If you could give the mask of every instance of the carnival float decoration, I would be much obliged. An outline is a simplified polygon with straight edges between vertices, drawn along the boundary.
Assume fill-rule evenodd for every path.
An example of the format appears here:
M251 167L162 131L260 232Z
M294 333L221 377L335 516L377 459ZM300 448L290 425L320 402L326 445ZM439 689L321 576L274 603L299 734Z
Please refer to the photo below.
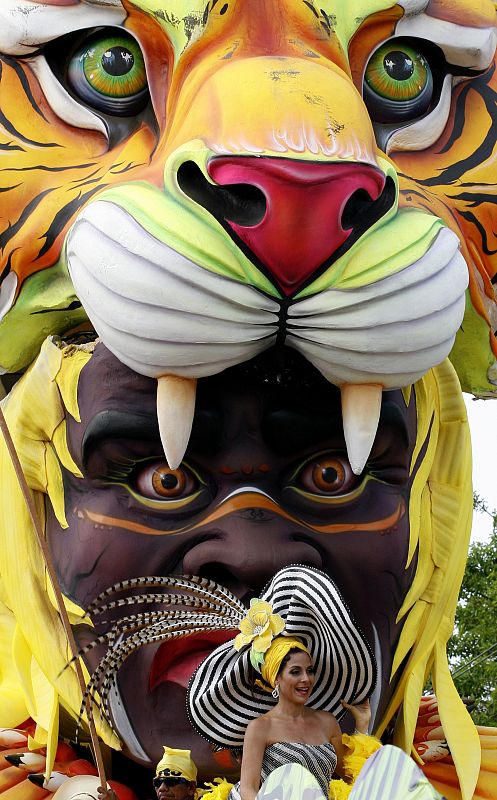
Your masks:
M497 395L496 305L493 284L497 268L495 161L497 154L496 6L492 0L126 0L1 0L0 16L0 364L7 395L2 405L14 448L1 444L0 679L0 741L13 761L0 764L0 790L7 799L35 761L38 774L79 760L59 756L66 742L84 741L92 725L104 748L122 752L115 780L126 783L126 761L153 768L166 741L190 749L203 776L233 775L238 767L228 749L216 753L191 724L186 705L188 682L204 659L238 634L233 621L214 631L194 621L223 592L243 607L262 594L279 570L295 564L327 574L374 655L373 733L418 756L434 785L450 799L497 795L496 731L476 729L452 682L446 654L468 547L472 509L470 440L461 389L482 398ZM183 609L190 627L180 635L162 622L160 607L174 591L174 580L184 580L197 599ZM431 674L437 699L419 709L425 680ZM24 783L22 800L43 797Z

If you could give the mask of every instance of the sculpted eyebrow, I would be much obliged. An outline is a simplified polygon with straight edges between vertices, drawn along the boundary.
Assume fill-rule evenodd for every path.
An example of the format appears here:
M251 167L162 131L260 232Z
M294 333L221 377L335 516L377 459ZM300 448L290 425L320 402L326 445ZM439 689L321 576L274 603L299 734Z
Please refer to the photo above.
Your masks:
M89 457L103 440L116 439L160 441L157 417L153 415L106 410L99 413L92 418L87 427L81 444L81 458L83 467L87 467Z
M155 414L125 412L110 410L98 412L90 421L83 437L81 448L81 461L83 468L87 469L89 456L98 448L101 442L115 439L124 440L157 442L159 447L162 448L157 418ZM212 410L197 409L195 415L190 442L189 450L205 454L213 453L219 450L222 437L222 414Z
M288 409L276 409L268 412L263 421L264 438L277 453L284 456L324 443L328 446L344 448L345 444L340 406L330 402L327 412L314 412L311 416ZM409 443L409 430L407 416L396 403L392 401L384 393L378 430L386 431L386 439L406 448ZM374 445L371 454L375 454Z

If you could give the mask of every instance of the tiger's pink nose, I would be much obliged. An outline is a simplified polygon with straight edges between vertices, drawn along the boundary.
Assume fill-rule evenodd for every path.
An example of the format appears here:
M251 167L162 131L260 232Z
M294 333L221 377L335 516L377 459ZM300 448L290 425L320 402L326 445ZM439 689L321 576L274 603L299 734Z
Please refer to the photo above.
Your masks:
M250 219L244 224L226 214L225 221L259 262L270 278L287 297L295 294L303 285L322 271L393 205L392 192L385 192L386 182L385 175L376 167L363 163L321 163L269 157L216 157L210 161L208 168L210 177L224 190L240 190L244 185L260 191L266 199L265 211L255 223Z

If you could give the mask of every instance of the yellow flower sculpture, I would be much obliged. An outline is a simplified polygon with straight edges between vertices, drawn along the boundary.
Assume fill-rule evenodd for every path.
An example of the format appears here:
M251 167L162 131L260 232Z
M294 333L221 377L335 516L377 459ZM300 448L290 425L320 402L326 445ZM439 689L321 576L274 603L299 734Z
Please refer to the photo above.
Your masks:
M260 671L260 665L264 659L264 655L269 648L274 637L279 635L284 630L285 622L280 615L272 613L272 605L255 597L251 602L247 615L240 623L240 633L235 637L234 644L235 649L239 650L244 646L251 644L250 660L254 668Z

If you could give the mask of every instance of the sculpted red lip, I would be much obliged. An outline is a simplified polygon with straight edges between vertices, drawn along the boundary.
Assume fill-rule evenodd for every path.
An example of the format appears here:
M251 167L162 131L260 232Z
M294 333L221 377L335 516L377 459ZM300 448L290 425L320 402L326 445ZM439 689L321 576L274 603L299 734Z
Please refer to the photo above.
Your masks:
M219 645L234 638L236 632L223 630L198 634L186 637L181 637L171 642L164 643L158 650L154 658L150 672L149 684L151 692L160 684L167 681L175 683L187 688L189 679L202 660Z

